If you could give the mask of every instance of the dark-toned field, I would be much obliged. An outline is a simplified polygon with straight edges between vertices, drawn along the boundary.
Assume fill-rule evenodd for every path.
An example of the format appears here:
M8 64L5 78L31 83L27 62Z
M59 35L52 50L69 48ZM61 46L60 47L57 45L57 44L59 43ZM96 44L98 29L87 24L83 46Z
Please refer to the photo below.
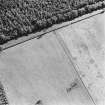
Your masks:
M53 24L57 24L63 22L68 21L88 13L92 13L91 12L105 7L105 1L103 0L0 0L0 44L3 44L13 39L17 39L19 37L28 35L31 33L35 32L40 31L45 28L51 27Z

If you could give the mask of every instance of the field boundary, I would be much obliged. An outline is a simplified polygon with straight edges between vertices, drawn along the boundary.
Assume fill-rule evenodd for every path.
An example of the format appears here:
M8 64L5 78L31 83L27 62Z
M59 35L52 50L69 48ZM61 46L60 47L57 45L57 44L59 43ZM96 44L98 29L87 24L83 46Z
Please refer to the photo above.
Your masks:
M100 10L95 11L89 14L86 14L80 17L74 19L74 20L66 22L64 22L60 24L56 24L51 27L50 27L47 29L43 29L42 31L31 34L27 35L29 36L24 36L19 38L15 40L12 40L2 45L0 45L0 51L2 51L8 49L17 45L25 42L30 40L35 39L33 38L39 39L46 34L59 29L65 27L67 27L68 26L76 23L90 18L97 15L100 15L105 12L105 10L104 9L100 9Z

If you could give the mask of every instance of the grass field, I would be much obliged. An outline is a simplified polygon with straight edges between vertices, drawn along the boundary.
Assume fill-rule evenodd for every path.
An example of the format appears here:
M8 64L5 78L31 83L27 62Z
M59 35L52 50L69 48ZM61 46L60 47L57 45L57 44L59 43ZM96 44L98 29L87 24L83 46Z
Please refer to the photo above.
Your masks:
M0 0L0 44L3 44L13 39L17 39L19 37L28 35L31 33L35 32L40 31L45 28L51 27L53 24L57 24L63 22L73 20L73 19L96 10L99 9L104 8L105 6L105 1L103 0Z

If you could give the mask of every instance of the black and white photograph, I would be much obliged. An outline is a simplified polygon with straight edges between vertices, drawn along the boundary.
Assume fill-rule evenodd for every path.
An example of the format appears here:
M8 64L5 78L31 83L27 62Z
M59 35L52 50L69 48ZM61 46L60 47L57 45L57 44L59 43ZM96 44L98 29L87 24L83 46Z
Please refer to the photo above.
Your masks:
M0 105L105 105L105 0L0 0Z

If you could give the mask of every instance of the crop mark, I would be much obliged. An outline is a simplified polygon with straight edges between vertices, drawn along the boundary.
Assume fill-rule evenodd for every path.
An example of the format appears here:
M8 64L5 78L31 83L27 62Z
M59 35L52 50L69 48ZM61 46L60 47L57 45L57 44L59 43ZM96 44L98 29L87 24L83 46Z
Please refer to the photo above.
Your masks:
M73 81L70 85L69 88L66 89L67 93L69 93L72 89L76 88L78 84L77 81Z
M42 100L38 100L35 104L36 105L43 105Z

